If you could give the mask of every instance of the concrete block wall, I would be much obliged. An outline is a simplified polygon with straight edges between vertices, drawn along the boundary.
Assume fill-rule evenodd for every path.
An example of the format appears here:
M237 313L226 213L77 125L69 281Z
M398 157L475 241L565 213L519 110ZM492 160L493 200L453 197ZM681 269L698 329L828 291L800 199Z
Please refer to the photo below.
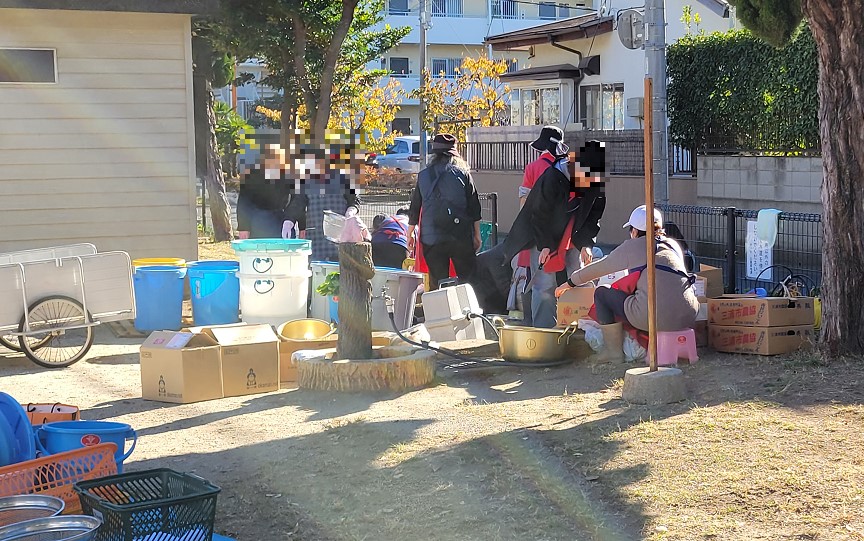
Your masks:
M774 207L786 212L821 213L821 189L823 174L821 158L787 157L707 156L698 156L697 200L700 206L732 206L744 209L758 210L762 208Z

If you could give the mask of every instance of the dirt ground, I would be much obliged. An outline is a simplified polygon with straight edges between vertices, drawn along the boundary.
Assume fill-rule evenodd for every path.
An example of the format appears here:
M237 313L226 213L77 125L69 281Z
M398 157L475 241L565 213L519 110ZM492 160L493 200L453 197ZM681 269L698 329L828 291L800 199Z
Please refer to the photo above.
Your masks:
M141 400L137 349L141 340L119 339L102 327L89 357L66 370L43 370L17 354L0 349L0 388L24 402L62 402L80 405L85 419L131 423L141 437L126 470L166 467L195 473L222 487L215 529L240 541L275 540L585 540L829 540L864 539L864 437L861 430L864 412L860 365L839 363L823 366L804 355L784 360L708 354L685 371L690 397L685 403L655 408L629 405L620 398L621 378L628 365L572 365L565 368L442 374L438 385L402 395L342 395L296 390L186 405L173 405Z

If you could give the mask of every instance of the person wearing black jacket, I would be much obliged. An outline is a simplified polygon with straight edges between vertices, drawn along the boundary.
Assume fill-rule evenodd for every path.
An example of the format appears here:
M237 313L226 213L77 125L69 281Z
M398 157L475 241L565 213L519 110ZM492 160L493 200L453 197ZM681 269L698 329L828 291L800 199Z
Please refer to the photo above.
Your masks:
M281 149L276 145L263 145L260 161L242 173L237 205L238 231L242 237L255 238L280 238L282 232L283 210L290 199L292 190L289 183L282 179L280 172L280 165L284 160Z
M591 262L591 251L600 228L599 223L605 210L606 200L600 179L605 169L605 147L600 141L588 141L576 157L576 162L569 164L570 178L556 168L548 168L538 179L516 219L504 244L505 257L509 260L524 249L532 249L532 260L531 309L533 326L543 328L552 328L556 326L556 300L554 294L555 288L566 281L570 273ZM542 268L558 250L572 217L573 223L570 239L570 249L564 254L557 254L566 258L566 268L559 272L550 272Z

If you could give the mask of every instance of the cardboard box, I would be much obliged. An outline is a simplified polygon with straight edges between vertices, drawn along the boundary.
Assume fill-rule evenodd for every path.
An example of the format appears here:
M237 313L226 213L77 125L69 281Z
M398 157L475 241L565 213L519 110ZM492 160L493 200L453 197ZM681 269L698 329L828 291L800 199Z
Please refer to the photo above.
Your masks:
M722 269L702 264L700 264L700 271L695 273L699 277L703 278L706 280L703 298L716 298L721 296L725 293L723 273Z
M140 348L140 364L142 388L142 397L145 399L182 404L222 398L223 394L221 358L220 347L212 337L186 332L168 332L158 331L151 334Z
M707 290L708 292L707 278L701 276L697 276L695 281L693 285L693 291L700 303L707 303Z
M772 327L721 326L709 325L709 341L712 348L720 352L765 355L774 355L792 352L811 346L815 338L813 325Z
M814 304L813 299L805 297L787 298L761 298L750 296L735 296L730 295L715 299L708 299L709 324L716 325L766 327L772 327L806 325L814 325L815 321Z
M557 301L557 321L559 326L565 326L587 317L589 311L594 304L594 296L595 288L590 286L585 286L568 289Z
M278 390L280 382L279 339L270 325L243 325L237 326L204 327L202 334L213 338L221 348L223 388L225 397L241 396L274 391Z

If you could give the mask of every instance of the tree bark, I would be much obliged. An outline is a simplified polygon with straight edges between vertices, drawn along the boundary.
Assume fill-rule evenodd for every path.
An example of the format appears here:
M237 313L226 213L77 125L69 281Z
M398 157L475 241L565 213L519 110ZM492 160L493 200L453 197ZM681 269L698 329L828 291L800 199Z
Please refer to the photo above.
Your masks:
M338 315L340 323L339 327L337 351L339 359L372 359L371 304L372 298L372 288L370 280L374 277L374 268L372 260L371 243L340 243L339 248L339 259L340 265Z
M313 136L321 140L326 130L331 113L333 86L336 67L342 47L350 29L359 0L343 0L341 18L326 52L320 83L318 103L313 116L310 111L310 120Z
M821 341L823 352L832 357L864 354L864 304L859 297L864 289L864 176L864 39L864 0L802 0L802 9L810 24L817 47L819 63L819 115L824 179L822 188L823 220L822 336Z
M196 174L203 182L204 189L202 197L209 193L210 214L215 241L224 241L233 239L233 230L230 218L230 209L226 194L224 177L217 149L215 129L216 123L214 108L214 97L211 84L212 75L212 49L206 40L196 38L193 42L194 60L193 98L195 134Z

